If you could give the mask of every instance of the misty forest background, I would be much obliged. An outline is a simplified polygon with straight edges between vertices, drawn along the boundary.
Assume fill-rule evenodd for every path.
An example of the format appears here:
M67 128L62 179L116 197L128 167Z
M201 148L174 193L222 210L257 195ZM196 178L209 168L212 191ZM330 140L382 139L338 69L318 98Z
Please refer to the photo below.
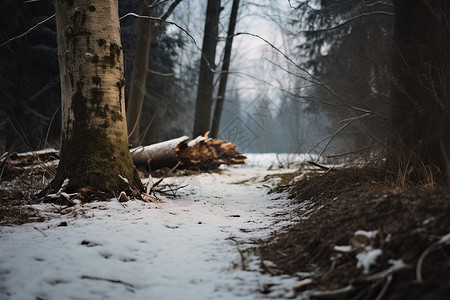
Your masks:
M224 109L218 137L236 143L239 150L246 152L268 152L323 153L333 157L348 153L375 153L384 148L387 141L391 76L391 61L393 26L393 8L391 2L348 0L296 1L295 9L289 1L260 0L256 1L241 1L236 32L257 34L276 46L278 50L254 35L242 34L235 37ZM33 150L46 147L59 148L60 130L60 90L55 21L51 20L25 37L0 48L0 150ZM146 145L185 135L192 136L204 21L207 1L182 1L169 19L185 29L195 39L196 45L186 33L173 26L166 25L165 32L152 41L149 62L149 71L146 87L146 96L141 118L142 144ZM4 41L25 31L55 13L53 0L31 1L27 2L7 0L0 3L0 40ZM134 58L138 20L129 16L121 20L121 37L124 54L126 101L128 97ZM223 10L220 15L219 36L216 59L216 71L220 70L232 1L222 1ZM139 11L140 1L119 0L120 16Z

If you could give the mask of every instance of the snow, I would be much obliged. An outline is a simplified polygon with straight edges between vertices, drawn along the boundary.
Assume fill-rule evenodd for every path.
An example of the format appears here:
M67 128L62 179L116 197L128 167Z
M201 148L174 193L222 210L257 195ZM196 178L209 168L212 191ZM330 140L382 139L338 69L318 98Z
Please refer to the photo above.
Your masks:
M59 153L59 151L55 149L51 148L48 148L44 149L36 151L32 151L28 152L20 153L17 154L18 157L23 157L33 155L42 155L46 154Z
M355 236L362 235L368 238L369 239L373 239L378 234L378 230L371 231L357 230L354 234Z
M383 250L379 249L374 249L373 250L371 246L368 246L364 251L356 255L357 260L358 260L357 264L357 268L363 267L363 272L364 274L368 274L370 269L370 266L374 265L376 262L377 257L381 255Z
M334 251L345 253L349 253L352 252L352 247L351 245L339 246L335 245L333 248Z
M222 174L208 173L187 177L164 178L163 184L186 185L186 187L176 191L178 198L160 197L166 203L145 203L141 201L130 201L120 204L117 199L81 205L78 200L71 214L58 215L50 204L42 204L33 206L54 217L42 223L33 223L11 227L0 227L0 299L221 299L249 299L293 297L293 286L304 283L295 277L266 275L259 272L259 259L249 251L242 251L253 246L257 239L268 237L271 232L289 223L277 219L274 214L289 213L288 198L275 194L268 195L267 181L262 181L265 175L293 171L286 169L271 170L257 165L257 156L250 155L254 160L253 166L223 168ZM270 291L267 295L258 292L270 285Z
M449 233L445 235L436 243L439 244L449 244L450 242L450 233Z
M311 160L315 161L318 159L318 155L308 154L303 154L281 153L283 154L269 153L255 154L249 153L251 154L245 154L246 158L247 157L246 161L246 165L250 166L269 167L274 167L276 168L280 166L287 167L297 167L299 163L303 163L306 161Z

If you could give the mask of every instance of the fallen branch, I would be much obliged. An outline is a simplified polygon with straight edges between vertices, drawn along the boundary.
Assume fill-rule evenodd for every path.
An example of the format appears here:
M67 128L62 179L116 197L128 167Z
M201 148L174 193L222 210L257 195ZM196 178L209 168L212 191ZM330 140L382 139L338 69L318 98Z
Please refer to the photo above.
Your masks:
M313 161L306 161L310 164L326 171L332 170L331 169L331 168L324 166Z
M193 140L189 140L186 136L144 147L137 148L130 150L134 164L138 167L144 167L153 170L165 167L172 168L178 164L181 169L197 169L206 170L218 168L222 164L244 164L246 157L236 150L236 145L223 140L218 140L210 138L206 135L200 136Z
M132 288L134 288L134 285L130 283L122 281L122 280L113 279L97 277L85 275L83 275L79 278L84 279L97 280L101 281L105 281L113 283L116 283L124 285L129 288L130 288L131 291L133 291Z
M419 283L423 283L422 270L422 266L425 259L430 253L436 249L438 249L440 245L450 244L450 233L444 236L437 242L429 246L422 254L419 258L417 263L416 270L416 279Z

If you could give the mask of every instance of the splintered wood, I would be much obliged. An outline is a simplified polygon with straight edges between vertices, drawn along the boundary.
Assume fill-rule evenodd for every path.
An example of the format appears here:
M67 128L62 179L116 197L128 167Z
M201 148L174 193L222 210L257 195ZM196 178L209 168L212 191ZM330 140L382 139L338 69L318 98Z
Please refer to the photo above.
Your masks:
M189 140L186 136L140 148L130 149L134 164L138 167L146 167L153 170L165 167L172 167L179 163L179 168L184 169L193 169L206 170L218 168L222 164L244 164L246 157L236 150L236 145L223 140L219 140L208 138L208 133L204 136L200 136L193 140Z
M189 142L184 141L177 146L176 154L181 163L181 167L189 169L213 169L218 167L222 164L232 165L233 164L244 164L246 157L236 150L236 145L223 140L218 140L210 138L204 137L199 137Z

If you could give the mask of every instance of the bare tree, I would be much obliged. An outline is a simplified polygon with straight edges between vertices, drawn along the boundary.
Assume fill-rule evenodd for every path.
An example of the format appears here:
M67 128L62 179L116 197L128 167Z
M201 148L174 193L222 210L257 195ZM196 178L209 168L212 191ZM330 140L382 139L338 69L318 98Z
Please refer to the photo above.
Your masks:
M129 154L124 99L123 54L121 48L119 29L118 4L117 0L75 0L71 1L55 0L58 50L61 79L62 125L60 160L55 179L51 182L51 189L57 190L63 187L67 192L80 192L87 198L103 198L115 195L122 191L137 195L143 187Z
M153 5L149 5L147 1L143 1L140 6L140 14L141 18L138 21L138 35L136 45L136 49L128 102L127 109L127 119L130 142L134 147L140 144L140 118L146 92L146 83L147 75L149 71L148 67L149 63L150 45L155 36L159 34L163 23L171 14L175 8L182 0L175 0L165 13L158 19L155 15L155 11L157 11L157 7Z
M218 39L218 26L221 7L220 6L220 0L208 0L206 15L205 26L200 67L199 80L198 85L195 116L193 135L195 136L202 135L210 129L211 111L212 104L213 86L215 63L216 47Z
M232 10L231 12L228 31L221 73L217 99L213 119L211 129L211 136L217 139L221 116L225 99L225 95L229 70L232 46L234 33L235 29L239 5L239 0L233 0Z

